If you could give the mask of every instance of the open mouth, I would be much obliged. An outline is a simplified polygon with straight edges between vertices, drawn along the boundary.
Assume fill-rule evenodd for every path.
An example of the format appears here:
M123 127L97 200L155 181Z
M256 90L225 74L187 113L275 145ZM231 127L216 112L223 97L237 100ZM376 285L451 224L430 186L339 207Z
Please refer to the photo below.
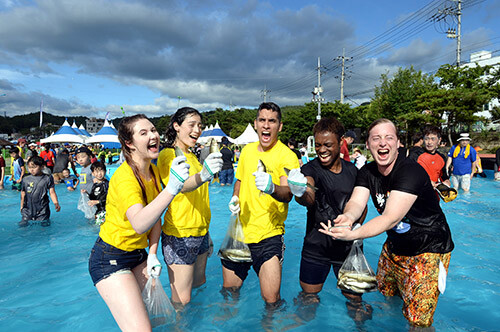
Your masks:
M268 131L263 131L261 134L262 140L265 142L269 142L271 139L271 133Z
M195 141L197 141L197 140L199 137L199 135L189 135L189 139L190 138Z
M158 152L159 148L159 142L155 141L156 142L151 142L148 146L148 150L152 152Z
M387 158L389 154L389 149L380 149L378 150L377 151L378 155L383 159Z

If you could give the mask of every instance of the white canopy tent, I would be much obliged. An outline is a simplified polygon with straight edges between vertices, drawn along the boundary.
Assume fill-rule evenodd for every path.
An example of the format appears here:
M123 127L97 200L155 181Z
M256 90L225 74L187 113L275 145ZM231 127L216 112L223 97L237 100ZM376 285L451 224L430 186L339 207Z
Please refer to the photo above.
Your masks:
M249 123L246 128L245 130L240 136L233 140L233 143L236 144L241 145L245 145L249 143L255 142L259 140L258 135L250 123Z
M83 143L84 141L82 137L74 131L72 127L71 127L66 119L60 129L50 136L46 138L40 140L41 143Z
M93 136L86 139L85 142L86 144L99 143L120 143L116 131L112 128L107 120L105 120L105 122L102 128Z

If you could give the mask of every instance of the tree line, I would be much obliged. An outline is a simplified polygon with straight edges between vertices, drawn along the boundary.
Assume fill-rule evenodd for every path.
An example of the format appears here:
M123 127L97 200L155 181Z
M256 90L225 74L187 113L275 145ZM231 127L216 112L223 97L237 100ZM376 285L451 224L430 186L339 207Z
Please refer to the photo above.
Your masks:
M386 73L381 75L379 85L375 86L374 95L370 101L357 106L337 101L324 103L321 107L321 117L337 117L347 129L361 128L362 135L371 122L383 116L395 122L401 132L401 140L408 142L413 133L419 132L424 124L438 125L442 127L451 145L453 135L462 131L470 131L472 125L481 120L484 124L489 120L477 115L489 101L496 98L500 100L500 68L491 66L458 67L447 64L440 67L435 74L426 74L411 67L401 68L391 77ZM305 142L312 133L312 128L316 121L317 103L310 102L300 106L282 106L283 130L280 134L280 140L285 141L292 137L299 142ZM218 122L222 130L231 137L238 137L250 122L252 125L256 115L256 109L239 108L231 111L218 108L214 110L202 113L204 126L214 125ZM38 126L38 113L5 118L0 127L0 133L9 133L16 129L22 133L29 133L29 128ZM165 131L170 121L170 115L150 118L161 134ZM62 123L64 118L44 113L44 122ZM500 119L500 107L494 107L490 112L493 120ZM76 123L83 123L86 117L75 117ZM118 127L121 118L111 120Z

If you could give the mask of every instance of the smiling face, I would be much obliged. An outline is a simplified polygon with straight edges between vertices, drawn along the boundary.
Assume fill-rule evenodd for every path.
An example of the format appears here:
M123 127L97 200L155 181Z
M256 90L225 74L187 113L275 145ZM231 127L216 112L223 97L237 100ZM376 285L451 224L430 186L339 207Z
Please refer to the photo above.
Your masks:
M337 134L327 131L315 133L315 150L319 160L322 166L327 168L331 168L332 166L340 161L339 157L340 155L340 142Z
M261 109L258 113L257 119L253 122L257 133L259 137L260 148L264 151L271 149L278 141L278 134L282 128L282 124L278 117L278 113L268 109Z
M379 172L383 175L388 175L391 171L396 161L398 155L399 139L398 140L396 129L393 123L389 122L383 122L378 124L371 129L366 143L378 167Z
M173 126L177 133L177 137L175 143L175 145L182 149L185 153L189 147L194 147L198 138L199 138L202 132L202 127L201 118L197 113L193 113L187 115L184 120L181 124L174 122Z
M98 180L101 181L104 179L105 175L105 170L101 168L97 168L92 171L92 176Z
M149 120L145 119L139 119L134 123L132 132L133 132L132 138L132 142L127 142L127 146L130 148L131 154L134 158L143 159L147 159L151 160L157 158L159 154L160 137L155 127Z

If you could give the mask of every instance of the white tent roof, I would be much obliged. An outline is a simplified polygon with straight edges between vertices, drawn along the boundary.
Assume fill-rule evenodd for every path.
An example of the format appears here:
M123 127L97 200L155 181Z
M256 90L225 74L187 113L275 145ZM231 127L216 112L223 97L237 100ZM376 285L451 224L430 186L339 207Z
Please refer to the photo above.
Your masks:
M258 135L250 123L249 123L246 128L244 132L238 137L236 139L235 138L233 143L240 145L244 145L250 143L255 142L259 140Z
M120 143L118 136L116 133L116 130L112 128L107 120L105 120L105 122L102 128L93 136L86 139L85 142L86 144L97 143Z
M54 134L46 138L40 140L41 143L83 143L83 138L75 133L76 132L72 129L67 120L65 121L59 130Z

